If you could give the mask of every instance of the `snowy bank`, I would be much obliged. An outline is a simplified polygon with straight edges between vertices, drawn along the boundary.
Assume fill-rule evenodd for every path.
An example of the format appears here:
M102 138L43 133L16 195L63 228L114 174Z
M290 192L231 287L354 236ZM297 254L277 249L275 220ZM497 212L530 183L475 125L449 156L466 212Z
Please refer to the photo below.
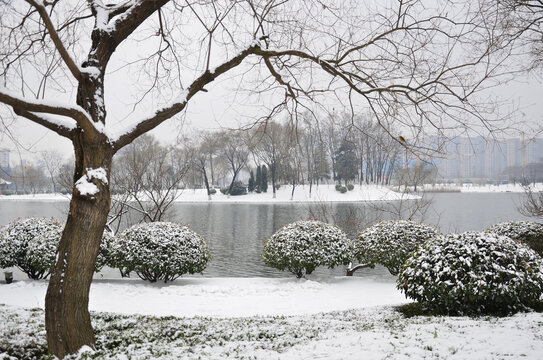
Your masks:
M32 201L49 202L66 201L70 201L71 195L56 193L47 193L45 194L36 194L14 195L0 195L0 201Z
M178 196L175 202L198 203L300 203L323 202L361 202L384 201L393 201L415 199L421 198L419 196L399 193L383 186L373 185L356 185L354 189L345 193L341 193L335 189L334 184L315 186L312 187L311 196L309 193L309 186L297 186L291 200L292 188L287 186L282 186L276 193L276 198L273 198L273 194L270 189L267 193L250 193L246 195L234 196L228 196L218 192L210 197L213 200L209 200L205 189L191 189L179 190ZM16 200L27 201L65 201L70 199L69 195L55 194L38 194L34 195L0 195L0 200L12 201Z
M525 190L523 186L519 183L515 184L486 184L482 185L465 183L461 185L453 184L426 184L421 188L427 192L460 192L475 193L473 192L482 193L493 193L508 192L523 193ZM538 192L543 190L543 183L536 183L535 186L530 183L531 190Z
M94 280L91 287L89 309L94 311L163 316L167 315L188 317L197 316L231 317L297 315L344 310L382 305L399 305L409 301L396 289L394 280L376 280L357 277L347 277L298 279L292 278L202 278L192 277L179 279L169 283L150 283L139 280L113 280ZM8 284L0 284L0 304L28 307L44 308L44 303L47 281L35 281L25 280Z
M398 193L382 186L372 185L355 186L354 190L341 193L336 190L334 185L322 185L312 187L311 196L309 193L309 186L297 186L291 200L292 188L287 186L283 186L276 191L276 199L270 189L267 193L251 193L246 195L236 196L228 196L218 192L212 196L211 202L230 203L300 203L323 202L357 202L380 201L392 201L414 199L418 199L418 196ZM177 199L178 202L209 202L205 188L193 190L189 189L184 191Z

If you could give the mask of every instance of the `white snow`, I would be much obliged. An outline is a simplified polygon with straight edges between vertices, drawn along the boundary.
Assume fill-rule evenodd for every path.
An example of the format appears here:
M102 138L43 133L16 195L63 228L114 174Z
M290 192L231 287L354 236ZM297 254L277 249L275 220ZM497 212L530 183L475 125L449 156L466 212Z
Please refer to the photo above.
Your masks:
M543 313L529 312L506 317L473 317L421 316L406 318L385 304L404 302L393 289L393 284L381 283L359 278L344 278L304 280L286 279L214 279L191 278L178 281L171 285L150 285L135 281L105 282L95 281L91 287L90 310L105 309L131 314L138 312L157 314L167 313L182 314L177 318L118 317L112 314L93 314L101 345L96 353L84 354L88 349L81 349L75 359L95 354L97 358L134 359L272 359L290 360L307 359L518 359L540 359L543 352ZM10 285L0 284L0 302L9 306L0 305L0 332L8 335L4 342L20 350L45 347L45 333L43 329L43 312L35 309L27 310L22 307L43 307L46 281L21 281ZM344 309L346 304L355 310L319 313L318 310ZM286 317L272 317L267 314L294 315ZM212 317L189 317L201 314ZM351 304L343 303L347 298Z
M107 171L103 168L98 168L96 169L87 169L87 177L89 180L96 179L100 181L104 184L108 184L107 175Z
M98 193L99 191L98 187L92 182L93 179L97 179L104 184L108 184L107 175L106 170L102 168L92 169L88 168L86 173L81 178L76 181L75 185L79 192L83 196L92 196Z
M376 201L392 201L401 200L418 199L420 196L399 193L391 190L387 187L375 185L366 185L360 186L356 185L354 189L343 194L336 190L333 184L327 185L313 186L311 197L309 195L309 186L297 186L291 201L291 194L292 188L285 185L276 191L276 198L274 198L271 190L269 188L267 193L250 193L246 195L234 196L229 197L221 193L217 189L217 193L213 195L211 202L232 203L294 203L317 202L353 202ZM189 189L184 191L175 201L182 202L209 202L206 189Z
M199 316L230 317L297 315L362 308L381 305L397 305L409 302L397 289L393 278L386 280L377 280L355 277L320 278L308 276L308 279L297 279L293 277L286 278L207 278L191 277L181 278L169 283L152 283L134 279L127 280L123 279L94 280L91 287L89 305L90 310L126 314L139 314L163 316L169 315L186 317ZM27 307L35 307L44 308L47 281L26 280L0 285L0 304Z
M483 184L481 185L477 184L465 183L460 185L456 184L426 184L422 187L425 191L452 192L477 192L484 193L507 192L519 192L521 193L525 191L524 187L520 183L512 184ZM538 183L534 184L530 184L531 189L536 192L543 191L543 183Z
M96 185L89 181L86 175L83 175L75 184L75 185L79 192L82 196L91 196L96 194L100 191Z
M8 96L24 102L36 105L40 105L45 106L52 108L61 108L71 110L75 110L87 116L88 120L92 123L92 119L88 115L84 109L78 105L74 105L67 103L57 101L50 99L45 100L41 100L20 96L19 94L8 89L6 87L0 86L0 93L4 94Z
M52 114L40 113L33 113L36 115L43 118L49 122L65 128L69 130L72 130L76 128L76 124L75 120L72 119L64 116Z
M70 201L71 196L69 194L51 193L45 194L35 194L13 195L0 195L0 201L32 201L49 202L66 201Z

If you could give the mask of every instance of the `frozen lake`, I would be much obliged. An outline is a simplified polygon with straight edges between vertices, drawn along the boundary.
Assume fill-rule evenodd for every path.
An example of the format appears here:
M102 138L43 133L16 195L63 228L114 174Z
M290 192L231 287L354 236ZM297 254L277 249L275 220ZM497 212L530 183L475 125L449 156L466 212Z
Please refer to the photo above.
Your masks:
M260 257L265 242L279 227L294 221L309 218L309 205L297 204L238 204L176 203L173 207L170 219L187 224L194 230L204 236L209 245L213 258L203 275L209 277L282 277L291 275L266 267ZM482 230L495 223L502 221L528 219L518 213L517 207L522 198L522 194L514 193L438 193L429 195L434 198L431 207L427 214L425 222L437 225L444 232L460 232L470 230ZM69 202L11 201L0 201L0 226L20 217L41 216L51 216L61 219L65 218ZM330 205L332 211L346 212L356 207L369 218L377 217L385 219L389 218L390 214L379 212L370 205L362 203L338 203ZM386 277L388 272L382 268L359 270L356 274L361 276ZM316 274L330 274L341 275L345 273L343 267L333 271L317 269ZM118 273L112 270L103 272L105 277L116 277Z

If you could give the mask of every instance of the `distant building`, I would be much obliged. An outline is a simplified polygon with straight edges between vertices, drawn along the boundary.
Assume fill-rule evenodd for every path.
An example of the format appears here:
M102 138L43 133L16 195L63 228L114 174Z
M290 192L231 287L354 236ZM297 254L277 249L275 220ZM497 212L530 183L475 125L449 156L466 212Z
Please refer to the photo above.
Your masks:
M523 174L527 166L543 160L543 139L533 139L527 140L522 137L508 139L502 142L488 141L481 137L468 138L464 137L458 137L446 145L443 158L438 159L434 162L438 170L439 177L443 180L461 181L477 179L484 180L505 180L513 174Z

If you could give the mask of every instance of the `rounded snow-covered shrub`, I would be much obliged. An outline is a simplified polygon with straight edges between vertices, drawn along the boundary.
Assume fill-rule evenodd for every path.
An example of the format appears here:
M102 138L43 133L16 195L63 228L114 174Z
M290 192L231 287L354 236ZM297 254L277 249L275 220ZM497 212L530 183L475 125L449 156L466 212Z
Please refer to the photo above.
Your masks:
M95 264L95 272L99 272L103 267L110 264L110 257L111 247L115 240L114 236L106 229L103 234L99 250Z
M354 190L354 185L352 184L348 184L347 187L348 190L350 191Z
M210 188L209 190L209 194L212 195L216 194L217 192L218 191L214 188Z
M497 224L490 227L485 232L495 233L499 235L507 236L515 240L522 242L534 250L538 254L543 257L543 224L535 222L523 221L511 221Z
M286 225L272 235L266 244L262 256L266 265L282 270L288 270L293 273L299 278L306 274L311 274L317 266L325 266L332 268L338 265L347 265L350 261L351 243L346 234L342 230L335 226L318 221L300 221Z
M110 247L110 264L125 273L134 272L142 279L154 282L160 280L171 281L186 273L194 274L203 271L211 257L206 243L202 237L187 227L179 224L167 222L156 222L152 223L145 223L136 225L126 230L116 237Z
M431 226L407 220L391 220L381 222L374 225L359 233L354 243L354 255L360 262L373 266L376 264L380 264L386 267L392 275L397 275L402 265L413 252L422 244L438 235L438 232Z
M25 273L32 279L40 279L45 278L49 275L55 260L58 245L62 232L62 226L56 219L38 218L28 218L15 220L6 226L0 237L0 267L3 268L15 266Z
M243 183L239 181L235 181L230 191L230 195L234 196L243 195L247 194L247 189L243 184Z
M426 305L435 312L452 314L507 313L539 304L543 293L543 260L532 250L524 245L509 238L492 233L467 232L462 234L452 234L438 237L419 248L406 262L402 268L398 277L398 287L408 297Z

